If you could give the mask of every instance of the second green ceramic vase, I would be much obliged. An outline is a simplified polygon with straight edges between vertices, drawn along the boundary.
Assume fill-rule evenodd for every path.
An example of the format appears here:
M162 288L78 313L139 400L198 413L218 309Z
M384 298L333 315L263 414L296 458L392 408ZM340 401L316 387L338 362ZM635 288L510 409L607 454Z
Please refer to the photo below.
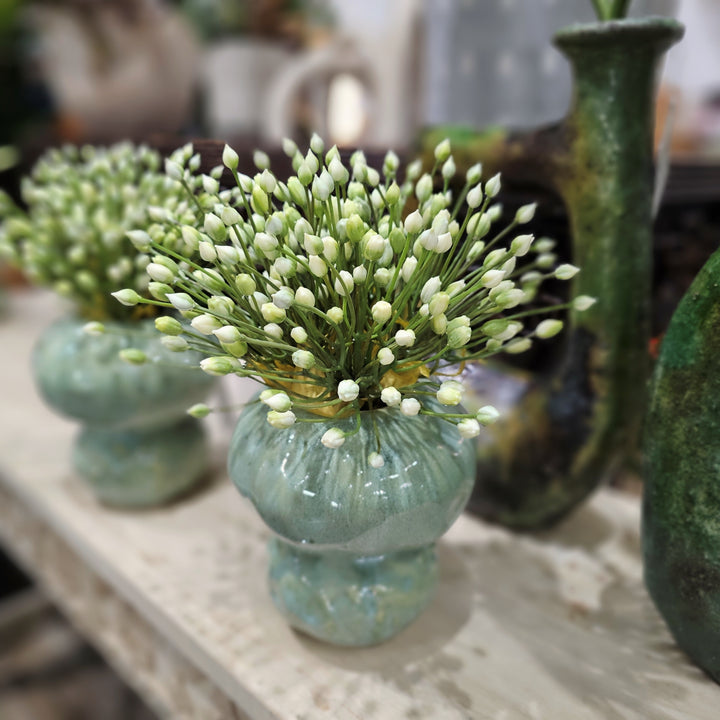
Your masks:
M272 428L266 421L267 408L258 402L248 405L239 419L229 453L229 473L240 492L251 500L265 522L276 533L270 544L270 589L274 602L294 628L336 645L355 646L373 645L394 636L422 612L431 598L436 582L435 541L450 527L465 506L473 486L475 453L472 441L462 440L453 425L430 416L404 417L396 407L363 413L360 431L349 437L339 449L328 449L321 444L321 437L330 426L351 431L355 420L297 423L285 431ZM367 456L377 449L379 439L384 462L381 468L370 467Z
M129 508L160 505L186 492L200 481L208 466L208 450L205 435L199 422L186 414L187 408L205 398L213 382L211 377L192 367L199 359L192 354L171 353L163 347L151 321L128 323L106 322L106 334L92 336L83 331L84 320L69 318L57 322L48 328L37 343L33 355L33 373L43 399L58 412L82 423L82 429L74 446L73 461L78 473L91 487L99 500L110 505ZM154 362L134 367L121 360L118 354L123 348L142 349Z

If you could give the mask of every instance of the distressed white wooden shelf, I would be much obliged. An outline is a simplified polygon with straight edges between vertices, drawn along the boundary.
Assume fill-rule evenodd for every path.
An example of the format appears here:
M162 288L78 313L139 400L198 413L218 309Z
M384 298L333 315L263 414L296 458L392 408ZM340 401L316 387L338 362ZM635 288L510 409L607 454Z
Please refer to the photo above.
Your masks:
M236 718L299 720L526 720L717 720L720 690L679 653L642 587L638 532L638 500L604 490L560 528L542 535L516 536L463 515L440 544L441 580L434 602L418 621L394 640L376 648L349 651L327 647L291 631L272 607L265 585L265 529L248 503L230 486L219 461L216 480L204 491L162 510L128 513L101 508L71 472L69 458L74 425L55 416L38 398L29 375L30 349L41 329L58 310L49 295L26 292L11 298L11 316L0 322L0 540L85 635L162 717L178 720L229 720ZM229 433L219 424L213 428L220 459Z

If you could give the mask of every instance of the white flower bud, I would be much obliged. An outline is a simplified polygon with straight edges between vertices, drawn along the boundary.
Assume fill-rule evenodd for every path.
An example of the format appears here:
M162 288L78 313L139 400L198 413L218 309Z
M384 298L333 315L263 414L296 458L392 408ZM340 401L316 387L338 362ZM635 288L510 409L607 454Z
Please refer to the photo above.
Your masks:
M338 449L345 441L345 433L341 430L337 428L331 428L324 433L321 439L323 445L331 449Z
M85 324L82 329L85 334L92 336L98 336L104 334L105 330L105 326L101 322L93 321Z
M291 337L296 343L301 344L306 343L308 336L307 331L303 328L299 326L292 328L290 333Z
M382 267L378 269L373 276L375 283L380 287L386 287L389 283L391 279L392 275L391 271L387 268Z
M338 384L337 391L338 398L344 402L352 402L358 397L360 389L358 384L352 380L346 379L348 380L343 380Z
M361 265L354 267L352 272L352 276L354 281L356 285L361 285L366 282L367 278L367 268Z
M334 181L339 184L346 184L349 179L349 172L342 163L339 157L335 156L330 162L328 168L329 173Z
M515 217L515 222L519 224L524 224L529 222L533 219L537 207L537 203L532 203L520 207L517 211Z
M301 305L309 307L315 307L315 297L313 293L308 289L304 287L299 287L295 292L295 302Z
M495 288L502 282L505 276L504 270L494 269L488 271L481 276L480 281L485 288Z
M270 160L268 155L264 152L260 150L255 150L253 153L253 162L256 167L260 170L265 170L269 168L270 164Z
M424 225L421 213L417 210L415 210L406 217L404 223L405 231L410 234L418 233L423 229Z
M283 151L289 158L293 158L293 157L298 151L298 147L296 143L292 139L288 138L283 138L282 143L282 147Z
M190 310L195 307L195 302L189 294L185 293L168 293L166 296L168 301L172 304L175 309L182 312Z
M197 403L186 410L187 414L195 418L200 419L208 416L212 412L210 407L203 403Z
M118 353L120 359L129 364L136 365L140 365L145 364L148 360L147 355L141 350L134 348L125 348Z
M312 184L312 192L314 197L321 202L325 202L333 192L334 188L334 180L327 170L323 170L320 175L315 177Z
M263 253L267 255L276 251L278 247L278 240L273 236L264 232L260 232L255 235L254 242L255 247Z
M422 289L420 295L421 302L426 303L441 289L442 284L439 276L435 276L427 280Z
M426 250L431 251L435 251L438 244L438 237L435 231L431 227L421 233L417 241L420 246Z
M337 260L339 249L338 242L333 237L327 236L322 238L322 253L329 263L333 263Z
M384 253L388 243L387 239L378 234L374 234L368 239L363 252L365 259L372 261L380 259Z
M354 288L354 282L351 273L345 270L341 270L334 282L334 288L337 294L343 297L351 294Z
M368 457L368 462L371 467L376 468L380 468L384 466L385 462L383 458L380 454L376 452L371 452Z
M311 255L308 259L308 263L310 270L315 277L321 278L325 276L328 272L328 268L324 260L320 256L316 255Z
M195 317L191 321L191 326L200 333L207 335L211 335L216 330L222 327L222 323L220 320L209 314L204 313Z
M179 181L183 179L183 169L180 164L166 157L165 162L165 172L167 176L175 180Z
M561 320L553 319L546 319L539 323L535 330L535 335L542 339L548 339L558 334L563 329L563 323Z
M450 323L448 324L447 339L448 347L452 349L457 349L467 344L471 337L471 330L469 327L461 326L450 329Z
M210 263L214 262L217 258L217 252L213 243L208 241L201 241L199 244L199 254L203 260Z
M292 355L292 361L295 366L304 369L311 369L315 364L315 358L312 353L306 350L296 350Z
M150 250L152 239L146 231L140 230L127 231L126 235L137 251L144 252Z
M289 396L285 392L272 389L267 389L260 393L260 400L273 410L280 412L285 412L292 407L292 402Z
M415 192L417 198L420 203L426 202L432 194L433 188L433 182L431 176L426 173L417 181Z
M477 420L471 418L467 418L462 420L457 424L457 428L461 437L465 439L473 438L479 435L481 430L480 425Z
M467 194L466 201L468 205L472 210L480 206L483 200L483 192L480 183L470 190Z
M317 155L321 155L324 151L324 142L320 136L315 132L313 132L310 142L310 150Z
M227 238L227 229L221 218L213 213L206 213L204 220L204 232L208 235L217 243L223 243Z
M296 420L295 414L290 409L283 412L272 410L267 413L266 420L273 427L277 429L285 429L292 426Z
M482 174L482 163L476 163L468 169L466 175L466 179L469 184L475 184L479 182L481 178Z
M475 417L479 423L485 426L493 424L499 419L500 415L499 411L494 406L487 405L480 408L477 412Z
M510 246L510 252L517 257L522 257L528 253L532 245L534 239L534 235L530 234L516 236Z
M122 304L126 306L136 306L141 299L141 296L134 290L127 288L112 293L110 294L114 297Z
M582 295L577 297L572 301L572 305L575 310L581 312L586 310L593 306L596 303L597 299L586 295Z
M571 264L562 264L557 267L554 273L556 278L562 280L568 280L572 278L579 272L579 268Z
M335 306L327 310L326 314L329 319L336 324L339 324L343 322L345 318L342 308Z
M452 248L452 236L450 232L446 232L438 236L438 241L435 250L436 253L441 254L446 252Z
M451 155L443 164L441 170L442 177L446 180L449 180L453 178L456 172L456 165Z
M445 314L440 314L431 318L431 325L434 333L438 335L442 335L446 333L448 324L447 318Z
M496 196L499 192L501 188L501 178L499 173L488 180L485 185L485 192L488 197L492 198Z
M242 339L239 330L234 326L226 325L212 331L212 334L216 336L221 343L228 344L232 344Z
M402 400L401 394L399 390L393 386L385 387L381 392L381 399L384 404L391 407L396 406L400 404Z
M201 370L207 374L214 376L221 376L230 374L237 368L232 358L220 356L221 357L212 357L203 359L200 363Z
M401 401L400 406L400 410L403 415L410 417L417 416L421 409L421 404L417 399L413 398L406 398Z
M412 256L406 258L401 269L401 273L402 277L405 282L409 282L410 279L417 266L418 262L417 258Z
M451 151L451 144L449 139L445 137L434 149L434 156L437 161L441 163L445 162L449 158Z
M385 347L379 350L377 356L378 360L381 365L390 365L395 359L393 352L389 348Z
M202 183L204 191L210 195L216 195L219 191L219 185L218 181L211 177L207 175L202 175Z
M438 292L431 297L429 303L429 313L431 317L435 317L444 313L449 305L450 299L450 295L445 292Z
M175 279L175 274L164 265L154 262L150 262L146 268L147 274L154 280L158 282L169 284L173 283Z
M222 155L222 161L225 166L231 170L236 170L238 166L239 161L239 157L236 151L226 144L224 147Z
M376 323L381 324L387 322L392 316L392 305L386 301L378 301L371 306L371 313Z
M449 406L455 406L461 403L462 400L463 388L462 384L456 381L447 381L442 383L436 394L437 399L442 405Z
M279 308L285 310L291 306L295 298L295 293L290 288L284 287L271 295L274 305Z
M410 329L401 329L396 332L395 337L395 342L400 346L405 347L409 347L415 344L416 337L414 331Z
M260 309L262 315L266 322L273 323L282 323L286 318L286 312L284 309L277 306L274 303L268 302L262 304Z

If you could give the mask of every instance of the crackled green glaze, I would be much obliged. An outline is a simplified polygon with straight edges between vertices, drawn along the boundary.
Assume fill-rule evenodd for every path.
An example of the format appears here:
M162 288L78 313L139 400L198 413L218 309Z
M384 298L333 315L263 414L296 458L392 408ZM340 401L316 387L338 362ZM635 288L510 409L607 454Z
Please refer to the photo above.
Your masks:
M322 446L321 437L330 426L351 430L354 419L313 423L297 423L287 430L276 430L266 423L267 407L254 402L245 409L238 422L229 453L229 475L242 494L248 497L277 537L271 543L270 588L275 603L294 627L334 644L360 646L380 642L399 632L422 611L431 598L436 574L434 544L461 513L473 486L475 453L473 442L461 439L451 424L430 416L405 417L395 407L374 411L375 429L371 413L363 413L360 430L336 450ZM377 449L376 429L385 463L380 469L368 465L367 456Z
M642 534L646 584L653 599L681 648L716 681L720 681L720 251L716 251L700 272L675 312L663 341L654 377L645 434L645 475Z
M116 506L135 507L161 504L185 492L201 478L208 462L205 435L199 423L185 414L189 406L204 399L214 379L189 366L198 362L198 357L168 352L162 345L151 321L129 324L107 322L107 334L92 337L83 331L84 320L70 318L58 321L43 334L34 349L32 363L36 383L44 400L58 412L82 423L84 427L75 444L73 457L76 470L91 486L100 500ZM139 348L155 361L141 366L130 365L119 358L119 350L130 347Z
M632 462L638 453L640 427L646 403L652 260L651 215L653 168L654 87L657 63L664 51L682 36L682 26L670 19L648 18L573 26L559 32L554 41L571 62L574 73L574 100L569 114L562 125L529 135L505 140L504 153L512 175L520 167L556 190L566 203L572 237L572 262L582 269L573 281L571 295L589 295L599 300L587 313L570 313L562 360L552 374L532 379L517 405L490 430L494 442L482 444L472 509L493 520L518 528L536 528L558 521L588 495L615 468Z

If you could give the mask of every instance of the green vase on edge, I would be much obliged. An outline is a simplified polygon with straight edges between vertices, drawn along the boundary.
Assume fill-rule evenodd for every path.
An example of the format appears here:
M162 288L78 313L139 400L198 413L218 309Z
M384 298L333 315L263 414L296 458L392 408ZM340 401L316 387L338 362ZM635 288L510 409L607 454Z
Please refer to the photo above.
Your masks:
M109 505L128 508L160 505L186 492L201 480L208 466L208 450L205 434L199 422L186 414L187 408L205 398L214 379L191 367L199 359L191 355L173 353L163 347L151 321L127 323L107 321L102 335L90 335L84 331L85 320L69 318L57 321L46 330L34 348L32 362L35 381L44 400L61 414L81 422L83 427L74 445L73 463L80 476L89 484L99 500ZM125 348L139 348L154 361L140 366L131 365L120 359L118 353Z
M472 441L461 439L454 425L430 416L404 417L396 407L363 412L359 432L348 437L340 449L328 449L321 444L321 437L329 426L351 431L354 419L299 423L281 432L266 423L267 409L260 403L250 403L241 414L230 446L229 475L242 494L250 499L275 536L270 542L269 590L276 605L294 628L335 645L364 646L379 643L397 634L421 613L431 598L437 580L434 543L450 527L465 506L473 485L475 453ZM385 462L381 468L370 467L367 458L380 441Z
M720 251L716 251L701 270L676 310L664 338L654 375L644 440L645 467L642 532L646 584L652 598L681 648L716 681L720 682L720 490L720 313Z

